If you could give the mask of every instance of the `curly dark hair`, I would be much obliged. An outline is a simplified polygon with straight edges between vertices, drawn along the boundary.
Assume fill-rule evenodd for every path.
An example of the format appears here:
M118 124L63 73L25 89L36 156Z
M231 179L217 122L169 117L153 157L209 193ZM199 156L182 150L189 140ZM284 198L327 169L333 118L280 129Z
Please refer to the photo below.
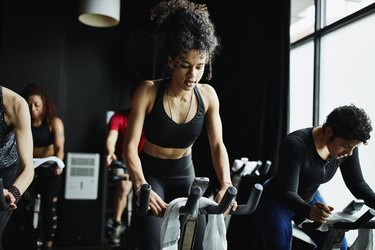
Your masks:
M164 49L168 56L175 58L193 49L199 50L207 53L206 75L205 79L210 80L212 77L212 63L214 55L218 52L219 44L219 39L215 33L215 28L210 18L208 10L206 5L190 2L187 0L163 0L151 10L150 18L157 26L160 33L164 35Z
M351 105L341 106L336 108L327 116L326 121L323 125L323 130L327 127L331 127L333 131L333 138L338 137L345 139L357 139L366 144L370 138L370 134L372 130L372 127L370 119L363 109L359 108L352 104Z
M33 95L37 95L41 97L46 112L45 115L47 119L50 119L57 116L57 109L55 105L50 98L45 92L43 87L38 85L34 83L29 83L24 89L21 95L26 101L28 97Z

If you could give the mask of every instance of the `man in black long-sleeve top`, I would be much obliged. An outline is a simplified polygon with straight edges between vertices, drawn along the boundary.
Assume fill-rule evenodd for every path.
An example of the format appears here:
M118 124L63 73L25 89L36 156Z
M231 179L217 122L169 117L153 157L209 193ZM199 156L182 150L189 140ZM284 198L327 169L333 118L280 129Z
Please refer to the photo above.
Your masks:
M375 208L375 194L363 177L358 155L358 145L366 144L372 130L371 121L363 109L358 108L353 105L337 107L328 115L325 123L321 126L302 129L293 132L286 136L279 149L279 156L276 173L266 187L260 205L260 224L263 249L278 250L284 250L291 249L292 243L292 228L291 221L294 220L298 224L306 218L320 223L326 223L333 207L327 205L318 190L320 185L332 179L339 167L345 183L353 195L358 199L363 199L368 207ZM323 245L328 233L317 231L308 233L320 249ZM341 249L347 249L347 243L345 239L342 244Z

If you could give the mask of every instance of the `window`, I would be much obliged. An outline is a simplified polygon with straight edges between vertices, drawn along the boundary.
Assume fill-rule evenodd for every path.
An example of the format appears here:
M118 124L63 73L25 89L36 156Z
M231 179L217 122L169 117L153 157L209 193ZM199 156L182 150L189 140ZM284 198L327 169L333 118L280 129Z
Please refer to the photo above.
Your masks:
M291 0L291 18L290 37L292 43L304 37L313 33L314 32L315 14L315 9L314 0Z
M375 40L375 0L316 0L317 6L314 10L314 15L310 14L309 21L312 16L319 18L322 29L313 24L314 29L311 33L311 23L305 26L304 31L299 33L295 32L297 10L292 8L296 6L304 6L308 8L313 6L311 0L292 0L291 40L290 65L290 72L289 129L293 130L304 127L322 124L327 116L335 107L352 103L364 109L371 118L373 127L375 130L375 103L373 94L375 78L374 70L375 64L375 52L374 48ZM354 198L345 186L339 170L333 179L320 187L326 201L338 211ZM375 155L375 131L373 131L372 136L367 145L361 145L359 149L362 171L365 179L372 189L375 190ZM351 231L346 234L349 245L353 242L356 233ZM341 190L339 197L334 190ZM312 111L312 107L318 107ZM314 93L314 89L319 93Z
M358 11L366 7L375 2L375 0L324 0L323 3L323 7L325 15L322 16L322 23L323 27L331 24L337 21Z
M291 51L290 56L290 82L289 105L289 132L293 131L300 128L311 126L313 121L313 73L314 49L312 41Z

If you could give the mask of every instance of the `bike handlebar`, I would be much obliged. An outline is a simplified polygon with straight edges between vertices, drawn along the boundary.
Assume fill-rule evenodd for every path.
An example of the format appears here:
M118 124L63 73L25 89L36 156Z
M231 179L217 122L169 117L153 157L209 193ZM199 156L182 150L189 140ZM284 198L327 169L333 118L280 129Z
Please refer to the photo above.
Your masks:
M118 160L113 160L110 165L111 170L112 174L112 180L115 181L121 181L130 179L128 177L128 176L123 175L129 172L128 171L125 165L125 164Z
M235 211L230 210L230 214L237 215L241 215L250 214L254 212L258 204L263 190L263 186L258 183L253 186L249 199L246 204L239 205ZM206 214L220 214L225 212L229 207L233 199L237 194L237 189L231 185L226 191L221 202L217 205L212 205L202 209L200 209L200 212ZM203 192L201 188L197 186L191 188L186 204L180 208L180 214L188 215L189 214L194 214L196 210L197 212L198 200L203 196ZM148 207L151 189L151 186L148 184L144 184L141 186L140 193L139 202L137 212L138 215L146 215L148 212Z
M371 220L375 215L375 210L370 208L361 216L356 220L353 222L337 222L333 224L333 227L337 229L349 229L354 230L352 229L366 228L364 227L370 228L374 228L375 224L375 221L371 221Z
M123 170L127 171L127 169L125 165L125 163L124 165L121 161L117 160L113 160L111 163L111 168L125 169Z
M146 183L142 185L140 189L140 193L138 205L137 212L138 215L146 215L148 212L149 201L150 197L151 189L151 185L150 185Z
M200 187L196 186L193 186L190 191L190 193L186 202L185 206L182 206L179 211L181 215L182 214L185 215L194 214L194 211L197 211L198 200L203 196L203 191Z
M353 230L361 228L370 228L374 229L375 227L375 223L372 219L375 215L375 210L370 208L356 220L351 222L336 222L332 224L333 228L338 229L342 229ZM314 221L313 223L304 223L302 227L305 229L318 229L322 224L318 222Z
M230 214L235 215L244 215L253 213L257 207L262 193L263 191L263 187L261 184L257 183L253 186L249 198L246 204L244 205L238 205L237 209L235 211L231 211Z

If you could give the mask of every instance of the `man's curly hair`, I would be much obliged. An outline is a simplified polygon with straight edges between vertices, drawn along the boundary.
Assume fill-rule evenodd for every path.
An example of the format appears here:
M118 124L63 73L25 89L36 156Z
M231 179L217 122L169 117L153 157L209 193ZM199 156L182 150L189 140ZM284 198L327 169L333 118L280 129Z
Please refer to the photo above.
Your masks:
M164 44L167 55L173 58L185 53L192 49L195 49L207 53L207 74L206 79L210 80L212 76L212 63L214 55L216 54L219 46L219 39L215 33L215 28L210 18L208 10L205 4L201 4L190 2L187 0L163 0L151 10L150 19L154 21L158 28L158 31L164 35Z
M367 144L367 140L369 140L372 127L370 119L363 109L359 108L352 104L351 105L343 106L335 108L327 117L326 121L323 125L324 130L327 127L331 127L333 131L333 138L338 137L345 139L355 139L359 140L365 144Z

